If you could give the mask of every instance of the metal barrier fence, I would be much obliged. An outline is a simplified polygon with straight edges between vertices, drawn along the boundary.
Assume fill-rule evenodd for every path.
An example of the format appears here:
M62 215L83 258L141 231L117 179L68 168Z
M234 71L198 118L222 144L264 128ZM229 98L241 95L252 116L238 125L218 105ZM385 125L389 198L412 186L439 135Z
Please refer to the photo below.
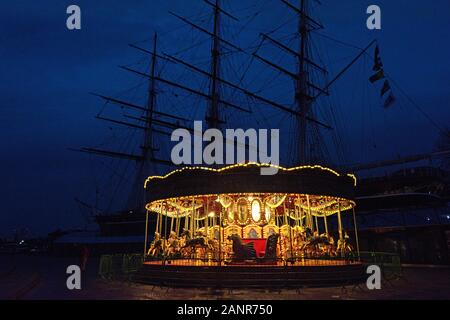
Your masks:
M99 270L99 276L105 279L109 279L117 277L127 277L139 270L143 263L143 254L115 254L113 255L103 255L100 257Z
M359 258L355 256L351 256L344 258L335 257L331 258L305 257L285 260L279 259L273 261L275 265L282 266L296 265L299 266L313 266L342 265L349 264L360 261L367 265L379 265L383 274L383 278L388 281L402 278L403 274L399 255L394 253L370 252L360 252ZM143 254L115 254L113 255L102 255L100 259L99 270L99 276L104 279L125 278L129 279L133 273L137 272L144 262L144 258ZM224 266L230 263L224 260L220 261L212 259L156 259L146 258L145 262L151 264L182 266L216 266L220 265Z
M224 259L220 260L216 259L196 258L174 258L176 257L160 258L146 257L145 263L155 265L180 266L211 266L244 265L263 265L290 266L318 266L341 265L346 265L358 262L358 258L355 256L339 257L325 257L305 256L303 257L299 257L284 259L279 258L273 259L256 258L239 261L231 259Z

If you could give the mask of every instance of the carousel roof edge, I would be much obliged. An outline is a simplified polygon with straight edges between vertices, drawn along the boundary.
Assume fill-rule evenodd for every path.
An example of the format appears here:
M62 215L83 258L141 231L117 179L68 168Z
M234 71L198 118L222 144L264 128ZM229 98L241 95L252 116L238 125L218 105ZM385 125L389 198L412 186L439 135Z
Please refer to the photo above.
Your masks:
M355 175L351 173L340 173L333 169L320 165L306 165L287 168L282 166L272 164L262 163L251 162L247 163L236 164L225 166L221 168L214 168L197 166L187 167L176 169L164 175L148 176L144 183L144 189L146 189L149 182L156 179L158 180L165 179L177 173L189 170L209 171L214 172L221 172L237 168L248 167L272 167L285 172L297 171L307 169L311 170L312 169L327 171L339 177L346 176L352 178L354 182L355 187L357 183L357 179Z

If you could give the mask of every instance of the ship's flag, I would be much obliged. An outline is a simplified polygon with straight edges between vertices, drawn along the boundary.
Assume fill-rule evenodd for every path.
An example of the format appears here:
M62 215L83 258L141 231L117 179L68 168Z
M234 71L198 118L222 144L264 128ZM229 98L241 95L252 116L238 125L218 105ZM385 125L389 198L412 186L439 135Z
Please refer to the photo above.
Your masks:
M369 81L372 83L374 83L384 78L385 78L384 71L385 70L381 69L380 70L369 78Z
M388 80L385 80L383 86L381 90L381 96L384 96L387 92L391 90L391 87Z
M384 71L383 64L381 59L379 46L377 45L375 49L374 63L373 70L375 73L368 80L373 84L383 79L385 79L380 93L382 98L388 93L387 97L384 101L384 108L388 108L394 104L396 100L395 96L393 95L390 83L386 78Z
M383 65L380 55L380 51L378 45L377 45L375 49L375 53L374 62L373 71L380 71L382 69Z
M394 104L396 100L396 99L392 92L390 92L384 103L384 108L388 108Z

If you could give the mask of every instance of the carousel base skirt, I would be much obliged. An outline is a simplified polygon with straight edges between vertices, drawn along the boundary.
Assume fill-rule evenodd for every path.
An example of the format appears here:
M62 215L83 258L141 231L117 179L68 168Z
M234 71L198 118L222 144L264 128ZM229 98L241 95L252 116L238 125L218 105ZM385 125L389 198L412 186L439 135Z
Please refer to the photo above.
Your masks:
M190 287L194 288L203 287L236 288L289 288L312 287L327 287L351 285L364 282L367 276L363 264L358 262L349 262L342 260L333 261L319 260L309 260L305 262L300 261L293 264L285 265L281 263L263 264L249 264L245 263L222 265L215 263L197 261L182 260L178 261L172 261L169 265L166 261L164 265L160 262L145 262L141 268L134 277L134 281L147 284L174 287Z

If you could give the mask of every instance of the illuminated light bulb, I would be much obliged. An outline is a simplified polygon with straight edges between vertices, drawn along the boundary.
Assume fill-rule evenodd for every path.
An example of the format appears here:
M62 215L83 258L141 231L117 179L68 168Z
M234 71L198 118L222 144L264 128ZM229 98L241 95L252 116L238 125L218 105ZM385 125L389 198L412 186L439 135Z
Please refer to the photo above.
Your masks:
M215 172L220 172L238 167L246 167L252 165L256 165L257 167L266 166L273 167L286 172L304 169L318 169L330 172L337 176L342 176L339 173L329 168L318 165L311 165L301 166L289 168L284 168L284 167L271 164L258 163L254 162L250 162L248 163L240 164L236 164L217 169L205 167L186 167L172 171L163 176L151 176L147 178L144 184L144 188L147 189L147 184L150 180L157 179L164 179L175 173L184 171L185 170L203 170ZM352 174L346 174L346 176L350 177L354 180L354 184L356 187L357 181L356 176Z
M208 217L214 217L215 216L215 212L211 211L208 215Z

